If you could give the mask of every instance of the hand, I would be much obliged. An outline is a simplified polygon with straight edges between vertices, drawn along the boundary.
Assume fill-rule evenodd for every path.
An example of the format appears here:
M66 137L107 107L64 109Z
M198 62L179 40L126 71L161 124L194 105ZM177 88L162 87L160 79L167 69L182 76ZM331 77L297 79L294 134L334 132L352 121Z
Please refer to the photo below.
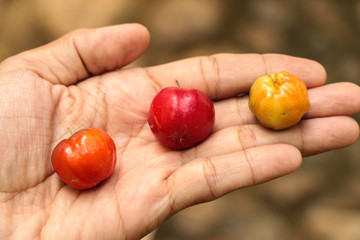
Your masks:
M86 29L74 31L52 43L10 58L0 64L0 238L28 239L33 238L58 239L138 239L153 230L168 217L189 206L202 202L212 200L237 189L267 181L294 171L301 165L302 157L350 145L359 138L359 127L355 120L347 116L360 111L360 87L349 83L338 83L323 86L326 76L324 69L317 63L310 60L281 55L261 55L253 54L241 55L225 54L187 59L154 67L126 69L120 69L141 55L149 44L149 33L136 23L97 29ZM200 89L215 101L216 117L213 133L206 141L194 148L184 151L172 151L161 146L151 133L147 123L147 112L152 98L164 87L176 84L174 79L178 79L183 87ZM51 151L61 139L68 138L67 127L75 131L83 128L96 127L107 131L117 144L118 163L112 176L97 187L84 191L78 191L64 184L53 171L50 161ZM260 126L248 108L248 91L253 81L259 76L284 69L303 79L307 85L312 106L305 119L298 125L285 131L271 131Z

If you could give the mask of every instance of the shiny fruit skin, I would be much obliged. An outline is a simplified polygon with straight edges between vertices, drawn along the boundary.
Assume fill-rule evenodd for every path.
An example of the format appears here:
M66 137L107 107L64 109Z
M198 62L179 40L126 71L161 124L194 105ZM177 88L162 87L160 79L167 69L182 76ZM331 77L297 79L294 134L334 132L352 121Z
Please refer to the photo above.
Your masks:
M93 187L110 176L115 168L116 162L116 149L115 144L111 137L105 132L96 128L91 128L89 129L83 129L77 132L67 139L62 140L55 148L53 151L51 159L54 170L63 181L74 188L81 190Z
M258 78L252 85L249 93L249 107L263 126L273 129L278 130L289 128L299 122L304 114L309 110L310 104L307 89L305 83L299 78L285 71L282 71L276 74L274 73Z
M184 149L192 147L196 145L208 137L214 125L215 112L213 104L207 96L202 92L196 89L188 89L176 87L167 87L158 93L154 98L151 104L148 116L148 123L152 132L159 141L160 143L169 148L176 149Z

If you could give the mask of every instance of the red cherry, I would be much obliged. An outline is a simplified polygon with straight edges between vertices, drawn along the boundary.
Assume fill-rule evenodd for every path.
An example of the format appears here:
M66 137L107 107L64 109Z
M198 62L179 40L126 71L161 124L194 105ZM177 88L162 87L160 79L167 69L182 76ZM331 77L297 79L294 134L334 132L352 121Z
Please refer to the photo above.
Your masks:
M96 128L91 128L89 129L83 129L70 136L70 138L62 140L55 148L52 154L51 161L54 169L58 175L64 182L73 187L80 190L90 188L98 184L109 177L112 173L116 164L116 149L115 144L111 137L105 132Z
M196 145L208 137L214 125L215 112L213 104L207 96L202 92L196 89L189 89L174 87L167 87L158 93L153 100L151 104L148 116L148 123L152 132L159 141L166 147L174 149L184 149L192 147Z

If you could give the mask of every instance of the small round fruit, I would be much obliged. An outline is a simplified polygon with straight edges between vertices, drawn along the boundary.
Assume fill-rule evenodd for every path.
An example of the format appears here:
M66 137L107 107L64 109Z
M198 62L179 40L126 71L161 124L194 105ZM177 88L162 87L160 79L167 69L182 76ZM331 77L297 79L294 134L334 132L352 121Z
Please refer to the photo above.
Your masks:
M305 83L299 78L285 71L281 71L276 74L274 73L258 78L251 87L249 94L249 107L263 126L277 130L288 128L299 122L304 114L309 110L310 104L307 89Z
M158 93L154 98L151 104L148 116L148 123L153 134L158 139L160 143L169 148L176 149L184 149L192 147L196 145L208 137L213 127L214 123L215 112L213 104L207 96L202 92L196 89L188 89L176 87L167 87Z
M72 135L69 139L64 139L57 145L53 151L51 159L53 167L57 174L64 182L73 187L80 190L93 187L109 177L112 173L116 164L116 149L115 144L111 137L105 132L96 128L90 128L81 130Z

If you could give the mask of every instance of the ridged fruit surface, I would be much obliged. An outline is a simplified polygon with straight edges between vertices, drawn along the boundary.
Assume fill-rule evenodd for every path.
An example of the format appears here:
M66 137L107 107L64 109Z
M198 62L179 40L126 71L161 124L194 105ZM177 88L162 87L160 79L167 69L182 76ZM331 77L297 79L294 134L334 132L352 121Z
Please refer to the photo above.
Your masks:
M303 116L310 108L310 104L307 89L305 83L299 78L285 71L282 71L278 73L274 73L258 78L251 87L249 94L249 107L263 126L273 129L278 130L289 128L299 122Z

